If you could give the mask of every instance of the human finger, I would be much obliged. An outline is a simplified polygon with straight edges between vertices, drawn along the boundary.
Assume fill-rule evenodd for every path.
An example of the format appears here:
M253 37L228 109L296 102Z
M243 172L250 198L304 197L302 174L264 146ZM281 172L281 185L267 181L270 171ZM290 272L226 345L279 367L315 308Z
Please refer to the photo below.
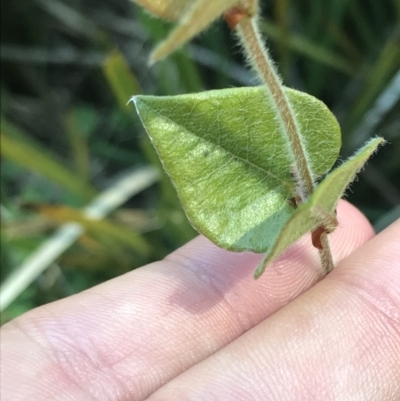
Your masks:
M318 256L305 237L268 268L263 277L255 282L251 276L260 259L260 255L231 253L219 249L201 236L160 262L152 264L72 297L32 311L3 328L2 341L7 345L1 362L8 365L2 372L6 378L2 390L11 394L30 394L30 400L43 400L45 395L53 399L89 399L94 396L101 399L142 400L165 383L220 349L269 316L303 292L321 278ZM342 201L338 211L340 225L331 240L336 260L344 257L373 235L372 229L364 217L351 205Z
M343 260L329 276L275 314L211 357L181 375L152 395L147 401L173 400L178 401L202 400L229 401L277 400L281 401L306 400L331 400L396 401L400 398L400 218L396 223Z

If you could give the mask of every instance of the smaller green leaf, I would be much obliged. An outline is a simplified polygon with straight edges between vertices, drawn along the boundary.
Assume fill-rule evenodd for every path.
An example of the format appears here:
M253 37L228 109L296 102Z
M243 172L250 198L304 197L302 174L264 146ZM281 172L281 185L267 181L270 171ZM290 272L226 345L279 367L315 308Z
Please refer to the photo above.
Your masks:
M339 200L343 195L346 189L373 153L375 153L378 147L386 142L383 138L377 137L366 142L362 148L357 151L354 155L341 165L330 173L319 185L317 190L311 198L314 200L314 204L317 205L325 210L333 212L335 209Z
M185 12L180 19L180 23L170 34L165 40L160 43L154 51L151 57L151 62L153 63L164 58L190 40L204 30L228 9L236 4L238 0L216 0L212 1L204 0L198 0L189 8L185 8Z
M368 142L351 158L329 174L319 185L308 201L300 205L288 220L276 238L272 247L266 254L263 260L257 268L254 275L256 278L260 277L268 264L282 253L291 245L305 234L319 227L323 220L323 216L329 215L333 216L339 200L343 195L346 189L369 158L376 150L378 146L386 142L381 138L374 138Z

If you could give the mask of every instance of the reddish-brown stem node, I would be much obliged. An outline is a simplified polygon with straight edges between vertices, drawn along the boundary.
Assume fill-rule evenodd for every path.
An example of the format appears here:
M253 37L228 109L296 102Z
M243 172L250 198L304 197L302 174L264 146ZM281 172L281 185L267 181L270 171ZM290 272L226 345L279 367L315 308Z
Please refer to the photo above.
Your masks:
M323 234L328 234L332 233L337 226L338 225L338 221L336 217L337 213L335 209L335 216L326 215L325 218L325 225L322 225L317 228L311 232L312 242L313 246L321 251L323 248L322 240L321 239Z
M230 29L234 30L239 23L240 23L243 18L248 17L249 17L249 15L246 11L241 9L237 7L232 7L231 9L227 10L224 14L224 18L228 25L229 25Z
M312 236L312 245L316 248L320 250L324 249L321 241L321 237L324 233L328 233L327 232L324 227L318 227L318 228L314 230L311 232Z

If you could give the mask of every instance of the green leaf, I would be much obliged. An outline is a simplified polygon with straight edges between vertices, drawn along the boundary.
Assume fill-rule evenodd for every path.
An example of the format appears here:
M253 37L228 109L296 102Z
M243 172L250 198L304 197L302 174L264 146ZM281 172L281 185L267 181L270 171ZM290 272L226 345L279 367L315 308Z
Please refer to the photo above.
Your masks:
M346 189L369 158L376 150L378 146L386 142L381 138L374 138L368 142L352 157L332 172L320 183L307 202L300 205L288 220L282 229L279 233L270 233L271 237L275 234L275 240L273 245L255 271L255 278L258 278L264 271L266 266L277 257L291 245L305 234L319 227L325 216L334 216L338 201L343 195Z
M219 246L234 251L244 251L265 252L271 245L271 233L278 232L295 210L288 200L295 195L295 186L291 173L292 161L274 109L262 87L252 88L239 88L170 97L137 96L133 98L138 112L166 170L172 180L189 219L195 228ZM285 89L297 117L311 168L315 175L321 176L329 170L337 158L340 146L340 129L336 120L324 104L311 96L293 90Z

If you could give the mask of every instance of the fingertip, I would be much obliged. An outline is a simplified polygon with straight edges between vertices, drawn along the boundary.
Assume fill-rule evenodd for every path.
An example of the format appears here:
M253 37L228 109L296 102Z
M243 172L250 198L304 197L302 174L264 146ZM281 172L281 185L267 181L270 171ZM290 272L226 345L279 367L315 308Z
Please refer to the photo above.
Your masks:
M338 226L336 229L329 237L335 261L337 263L375 236L374 230L371 224L363 213L356 207L350 203L344 200L340 200L337 208Z

